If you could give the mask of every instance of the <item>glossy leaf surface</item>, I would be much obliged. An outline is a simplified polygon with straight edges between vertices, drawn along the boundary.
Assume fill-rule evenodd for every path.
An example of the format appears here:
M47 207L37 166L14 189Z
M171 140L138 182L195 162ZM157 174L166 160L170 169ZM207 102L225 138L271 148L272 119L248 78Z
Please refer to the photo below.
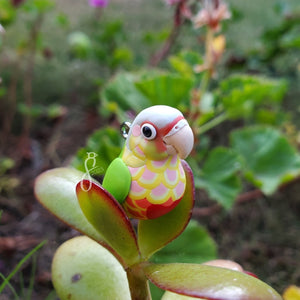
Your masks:
M272 288L263 282L253 277L240 272L227 269L210 266L194 264L149 264L144 267L145 274L154 284L163 289L181 294L198 298L217 300L279 300L283 298Z
M167 291L163 294L163 298L162 296L161 300L187 300L204 299L202 298L198 298L182 295L170 292L171 291Z
M84 215L78 203L76 192L76 184L84 177L84 173L71 168L55 168L57 169L52 169L43 173L37 177L34 188L35 194L40 203L57 217L75 229L104 244L104 239L99 232L96 231L94 227L90 224Z
M86 180L85 180L78 183L76 189L78 200L81 208L86 217L99 233L104 237L106 241L124 260L126 264L131 265L135 263L139 260L139 254L135 232L128 218L123 209L117 201L104 189L99 185Z
M184 196L178 205L171 211L165 215L161 217L155 219L147 220L142 220L139 222L138 233L138 242L142 257L147 258L177 237L184 229L187 225L190 219L192 210L194 203L194 186L193 175L191 170L186 162L182 161L186 176L186 188Z

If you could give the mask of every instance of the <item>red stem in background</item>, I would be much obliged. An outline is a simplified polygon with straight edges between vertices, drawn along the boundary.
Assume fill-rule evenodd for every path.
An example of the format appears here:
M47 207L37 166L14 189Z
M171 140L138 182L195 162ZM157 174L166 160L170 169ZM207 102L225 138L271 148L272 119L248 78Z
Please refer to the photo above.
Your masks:
M182 9L185 4L186 0L182 0L177 4L173 18L173 24L172 29L168 38L162 48L151 57L150 61L150 65L152 66L156 66L164 59L169 55L171 49L178 37L180 32L181 27L183 23L184 19L182 15Z
M208 207L194 207L193 212L193 216L198 217L204 217L213 215L220 212L223 208L221 204L215 204ZM236 200L234 204L240 204L255 200L256 200L260 197L264 197L264 193L260 190L258 189L254 189L256 190L249 191L239 195ZM297 177L296 177L292 180L279 186L278 190L283 190L291 184L300 181L300 176L299 176Z

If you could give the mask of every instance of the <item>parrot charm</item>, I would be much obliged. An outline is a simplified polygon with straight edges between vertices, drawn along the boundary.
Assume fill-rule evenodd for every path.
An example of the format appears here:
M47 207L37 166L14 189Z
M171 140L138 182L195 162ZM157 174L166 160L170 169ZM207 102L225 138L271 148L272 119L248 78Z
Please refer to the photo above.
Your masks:
M185 192L186 179L184 170L180 160L186 158L192 150L194 142L194 138L193 133L188 123L180 111L174 108L163 105L157 105L147 108L139 113L131 125L128 134L124 147L119 157L114 160L107 169L102 185L123 207L129 217L140 219L152 219L157 218L169 212L179 203Z

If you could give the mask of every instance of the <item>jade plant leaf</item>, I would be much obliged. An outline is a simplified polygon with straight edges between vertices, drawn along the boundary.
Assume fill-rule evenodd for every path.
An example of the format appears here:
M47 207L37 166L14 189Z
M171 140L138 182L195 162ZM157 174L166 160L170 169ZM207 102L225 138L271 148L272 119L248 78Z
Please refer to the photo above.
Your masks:
M197 221L191 220L185 229L177 238L172 241L167 245L157 252L151 257L151 261L157 263L201 263L213 260L215 260L217 256L217 249L216 244L207 231L204 227L199 225ZM150 282L150 287L152 298L154 300L161 300L164 291L160 289L156 286Z
M79 204L84 214L88 220L105 239L105 240L123 259L127 265L131 265L139 261L139 252L137 242L136 235L129 219L120 205L103 187L88 180L83 180L77 184L76 189Z
M107 246L102 235L98 232L95 229L88 221L84 215L78 203L75 189L78 182L84 177L84 173L71 168L55 168L40 174L35 181L34 190L36 197L43 206L51 212L58 218L77 230L102 244Z
M91 239L85 236L79 236L67 241L59 247L54 256L52 264L52 281L59 299L64 300L70 299L74 300L93 299L101 299L130 300L131 298L126 273L122 266L114 256L106 249Z
M237 174L241 166L238 155L233 151L231 149L227 149L223 147L217 147L210 153L203 166L201 174L197 178L196 186L206 189L212 199L214 199L227 209L230 209L232 206L241 189L241 183Z
M161 217L155 219L147 220L140 220L138 228L138 241L141 254L143 258L148 258L154 253L170 242L174 239L184 230L188 223L190 219L192 210L194 203L194 183L192 171L186 162L182 161L186 176L186 190L184 196L178 205L171 211L165 215Z
M300 174L300 156L284 136L277 130L271 127L255 126L234 131L231 136L231 143L236 152L240 154L243 159L244 165L243 170L246 177L266 194L272 194L277 189L279 185L290 180L299 174Z
M265 283L251 276L244 273L223 268L197 264L186 264L182 263L166 264L153 264L149 263L144 265L144 272L150 281L162 289L181 294L198 298L217 300L282 300L281 296L273 289Z

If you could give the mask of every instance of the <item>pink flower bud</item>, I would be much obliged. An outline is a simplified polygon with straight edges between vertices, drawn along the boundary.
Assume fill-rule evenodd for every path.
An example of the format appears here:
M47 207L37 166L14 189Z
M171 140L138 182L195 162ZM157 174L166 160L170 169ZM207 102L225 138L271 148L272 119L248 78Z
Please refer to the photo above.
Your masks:
M108 4L109 0L89 0L89 5L92 7L106 7Z

